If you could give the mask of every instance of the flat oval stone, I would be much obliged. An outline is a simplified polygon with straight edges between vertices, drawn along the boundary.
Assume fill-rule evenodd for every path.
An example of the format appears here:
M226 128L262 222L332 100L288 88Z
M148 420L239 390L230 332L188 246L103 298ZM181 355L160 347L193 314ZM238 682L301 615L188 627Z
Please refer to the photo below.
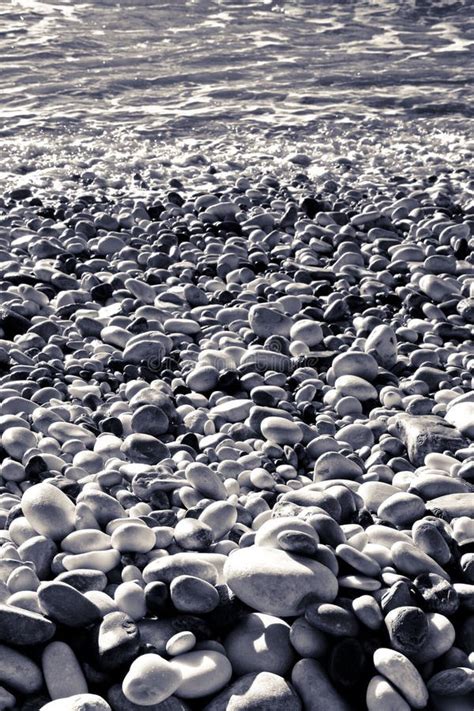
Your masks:
M359 625L356 617L351 611L331 603L312 603L307 606L305 613L305 619L316 629L332 636L343 637L355 637L359 630Z
M211 528L206 524L196 519L188 518L182 518L176 525L174 531L174 537L176 542L182 549L194 551L207 551L213 541L213 533Z
M168 447L162 442L155 437L146 434L134 433L126 437L121 447L121 450L129 460L129 461L153 465L157 464L164 459L169 458L170 454Z
M192 486L208 498L216 500L225 500L227 497L227 491L219 474L206 465L196 462L194 462L186 467L185 474L186 478Z
M19 646L41 644L50 640L55 633L56 627L54 623L41 615L23 609L11 607L4 604L0 604L0 640L7 643Z
M88 685L76 656L69 645L60 641L55 641L46 646L42 655L42 668L49 695L53 700L58 699L63 699L78 694L87 694L88 690Z
M351 545L345 544L339 544L336 549L336 555L347 564L359 572L370 577L376 577L380 575L381 570L379 564L363 552L356 549Z
M211 409L211 415L219 415L224 418L227 422L234 423L243 422L248 415L253 405L252 399L238 398L220 403Z
M367 381L357 376L351 375L345 375L337 378L335 384L336 390L343 396L352 396L363 402L369 400L373 400L377 398L377 392L374 386Z
M303 434L298 424L287 419L275 417L268 417L263 420L261 424L261 432L266 439L277 444L284 445L293 445L299 442L303 439Z
M211 527L215 540L218 540L230 531L237 520L238 513L236 507L232 504L226 501L216 501L209 504L199 516L199 520Z
M420 280L419 285L422 290L430 299L436 303L440 303L447 300L452 296L458 295L460 293L458 288L454 287L451 283L440 277L430 274L426 274Z
M155 405L142 405L133 413L130 425L134 433L145 434L155 437L158 437L168 432L169 426L169 419L165 412L159 407Z
M4 644L0 644L0 682L6 684L14 691L23 694L33 694L39 692L43 685L43 677L40 668L28 657Z
M361 468L357 463L346 457L338 452L331 451L323 453L319 456L315 463L314 470L314 479L316 482L337 479L344 479L357 480L362 476L363 472Z
M407 527L415 521L423 517L426 509L425 504L419 496L403 492L391 494L378 508L377 514L380 519L388 521L401 528Z
M140 334L140 339L135 341L131 338L128 342L123 352L123 360L127 363L139 365L143 362L152 370L157 369L161 365L163 358L172 349L172 340L164 334L155 331L151 331L144 334Z
M66 422L53 422L48 428L48 435L54 438L59 442L63 444L69 440L79 440L85 447L89 448L93 447L96 437L88 430L78 425Z
M215 566L199 554L189 553L178 553L166 557L153 560L143 569L143 578L146 583L157 581L171 583L174 578L180 575L190 575L204 580L213 585L217 584L218 572Z
M188 575L182 575L174 578L170 585L170 594L173 604L178 611L193 614L202 614L209 613L217 607L220 601L219 593L215 587L206 581L200 578Z
M455 427L460 432L471 440L474 439L474 402L463 402L454 405L450 408L445 416L446 422Z
M114 530L111 536L111 543L112 547L121 552L126 552L147 553L155 547L156 541L156 537L152 529L145 525L138 523L128 522L124 518L124 523L117 526Z
M184 631L178 633L169 639L166 645L166 651L169 656L176 656L191 651L195 646L197 641L195 635L189 631Z
M427 684L427 688L431 694L435 694L439 696L457 696L469 694L474 690L474 669L463 667L454 667L456 668L447 669L439 672L430 678Z
M109 535L97 529L83 529L74 531L64 538L61 543L62 550L71 553L82 553L94 550L104 550L111 547L111 540Z
M302 319L295 322L290 329L290 336L293 341L301 341L311 348L319 344L323 339L323 333L321 325L310 319Z
M335 436L336 441L348 442L353 448L355 450L368 446L368 447L372 447L374 443L374 436L371 429L368 426L360 424L350 424L340 429Z
M328 568L313 560L292 555L280 550L253 546L233 552L229 557L224 567L224 574L228 585L241 600L257 611L282 617L294 616L303 613L308 599L331 602L337 595L337 580Z
M265 338L274 335L289 336L293 324L292 319L276 309L271 308L263 304L258 304L251 307L249 313L249 321L250 327L256 335Z
M378 370L378 364L372 355L359 351L348 351L338 355L333 361L331 366L336 379L342 376L347 375L357 376L365 380L370 382L377 376Z
M328 647L328 638L324 633L311 626L304 617L298 617L291 626L290 631L290 640L293 647L301 657L322 658L327 653Z
M35 434L26 427L12 427L7 429L1 436L1 444L8 454L10 456L14 459L21 461L28 450L37 446L37 440Z
M418 548L412 544L401 542L396 542L392 547L392 555L393 563L399 571L411 577L415 577L423 573L435 573L449 580L449 574L431 558Z
M79 568L74 570L61 572L56 578L56 582L63 582L69 584L77 590L83 593L94 591L104 591L107 585L107 576L101 571L90 569Z
M187 376L186 381L187 386L195 392L202 393L208 393L216 388L219 376L219 371L214 367L210 365L203 365L196 368Z
M63 582L50 581L41 584L37 591L40 605L45 614L56 622L69 627L85 627L99 620L102 616L100 610L81 593L73 587Z
M450 519L458 518L464 516L474 518L474 493L468 493L459 493L444 495L428 501L427 506L429 510L439 509L445 513Z
M112 549L103 551L92 551L81 554L74 554L66 555L61 562L66 570L71 571L83 568L94 570L107 573L114 569L120 562L120 552Z

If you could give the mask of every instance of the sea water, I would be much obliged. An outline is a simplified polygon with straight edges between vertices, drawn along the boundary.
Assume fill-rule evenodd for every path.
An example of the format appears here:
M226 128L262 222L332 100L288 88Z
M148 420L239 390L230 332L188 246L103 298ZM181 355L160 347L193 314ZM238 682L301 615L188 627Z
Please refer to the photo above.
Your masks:
M91 160L102 161L110 169L153 158L224 145L235 156L278 153L294 145L324 144L329 136L335 150L345 151L344 136L376 136L381 145L393 145L395 138L420 136L429 144L468 143L473 114L472 87L473 78L474 14L468 0L89 0L0 0L0 178L33 174Z

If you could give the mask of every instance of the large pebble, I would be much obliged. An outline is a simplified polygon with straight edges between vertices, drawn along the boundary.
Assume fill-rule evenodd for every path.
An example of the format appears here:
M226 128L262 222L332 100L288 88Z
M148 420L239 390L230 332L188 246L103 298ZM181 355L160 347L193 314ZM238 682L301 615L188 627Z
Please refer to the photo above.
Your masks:
M140 463L154 465L169 457L169 451L168 447L155 437L148 434L134 433L126 437L121 446L121 450L130 461Z
M368 684L366 696L367 711L410 711L410 707L404 699L389 682L383 677L379 675L375 675Z
M281 676L269 672L248 673L241 676L216 696L204 707L204 711L302 711L301 701L292 688Z
M291 678L292 683L303 702L303 707L305 711L320 711L320 709L331 709L331 711L350 711L350 705L342 697L333 685L322 665L314 659L305 658L297 662L293 668Z
M377 516L381 519L389 522L400 528L405 528L423 516L425 512L425 505L422 499L418 496L407 493L402 492L395 493L388 497L379 507L377 511Z
M75 695L88 693L88 685L80 665L75 654L69 645L63 642L55 641L46 646L42 655L42 667L46 685L49 694L52 699L61 699Z
M45 482L29 487L22 497L22 508L24 515L35 531L48 538L55 540L60 540L64 538L75 529L75 506L65 493L51 484Z
M416 709L423 709L427 705L428 699L428 692L425 683L416 668L408 658L399 652L388 648L380 647L374 652L374 665L377 671L391 682L399 690L410 706Z
M436 416L428 416L418 417L404 413L393 416L388 423L395 433L406 446L410 461L418 467L424 464L426 455L435 452L443 452L447 451L454 452L463 447L467 442L460 432L446 424L445 420Z
M30 646L47 642L52 638L56 630L55 624L42 615L22 609L8 606L4 604L0 604L0 640L18 646Z
M33 694L39 691L43 684L43 677L40 668L30 658L19 652L3 644L0 644L0 682L6 684L14 691L23 694Z
M256 335L265 338L274 335L289 336L293 323L289 317L276 309L270 308L268 306L261 304L252 306L249 312L249 323L251 328Z
M312 538L316 544L319 540L313 526L301 519L296 517L281 517L274 519L270 519L266 521L260 526L255 535L255 545L264 547L277 548L281 547L278 540L280 533L291 531L306 534Z
M133 661L128 672L123 680L122 689L124 696L131 702L145 707L162 702L171 696L178 688L184 679L179 667L167 661L159 655L150 653L141 655Z
M54 700L42 706L40 711L112 711L110 705L101 697L95 694L84 693Z
M293 445L299 442L303 439L303 434L299 425L295 422L290 421L286 419L274 417L264 418L261 424L261 432L266 439L277 444L284 445Z
M99 609L80 592L70 585L63 582L49 581L41 584L37 591L40 605L45 614L56 622L69 627L85 627L101 619L101 613Z
M256 611L283 617L294 616L303 612L308 599L331 602L337 595L337 580L328 568L313 560L292 555L281 550L264 548L259 546L252 546L234 552L228 559L224 567L224 574L228 585L240 599Z
M193 614L203 614L208 613L215 609L219 603L219 594L214 586L200 578L189 575L180 575L173 579L170 586L170 594L173 604L178 611Z
M352 396L362 402L369 400L373 400L377 398L377 392L374 386L366 380L358 376L350 375L344 375L337 378L335 382L336 390L343 396Z
M178 673L182 678L175 692L178 697L188 699L201 698L220 691L230 680L232 676L232 667L226 656L219 652L205 649L197 651L192 651L173 658L170 664L174 671Z
M391 327L387 325L379 325L371 332L366 341L365 346L365 351L373 356L379 365L387 369L391 369L397 362L397 338L395 333Z
M385 623L392 646L396 650L406 655L410 656L420 651L426 642L428 634L428 622L426 617L422 610L413 606L401 606L390 611L385 618Z
M378 366L377 362L373 356L363 352L350 350L337 356L332 363L332 370L336 379L343 376L350 375L359 377L370 383L376 377L378 370Z
M129 522L125 521L115 528L111 536L110 542L113 548L121 552L147 553L154 548L156 541L156 537L153 531L148 526L137 523Z
M225 638L224 645L235 674L239 676L253 672L266 671L285 676L294 659L294 653L290 640L290 628L287 623L276 617L260 613L252 613L240 619L237 625Z
M136 657L139 647L140 641L140 637L138 629L135 623L127 614L117 611L105 615L97 631L97 655L99 660L100 666L106 669L113 669L118 668L131 661Z
M214 586L218 580L218 571L215 565L205 556L193 553L187 552L185 553L178 553L151 561L143 570L143 578L146 583L157 581L162 581L170 584L174 578L180 575L188 575L203 579Z

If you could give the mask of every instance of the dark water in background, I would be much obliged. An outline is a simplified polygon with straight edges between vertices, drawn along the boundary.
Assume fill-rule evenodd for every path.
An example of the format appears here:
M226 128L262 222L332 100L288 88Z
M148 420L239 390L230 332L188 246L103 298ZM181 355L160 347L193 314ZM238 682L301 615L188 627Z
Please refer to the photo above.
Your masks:
M468 135L473 113L473 84L474 10L471 0L260 0L256 2L241 0L90 0L0 0L0 140L9 156L36 158L54 153L66 138L69 146L104 142L104 135L163 140L180 136L229 139L238 135L307 135L323 123L357 126L368 120L391 122L430 121L432 125Z

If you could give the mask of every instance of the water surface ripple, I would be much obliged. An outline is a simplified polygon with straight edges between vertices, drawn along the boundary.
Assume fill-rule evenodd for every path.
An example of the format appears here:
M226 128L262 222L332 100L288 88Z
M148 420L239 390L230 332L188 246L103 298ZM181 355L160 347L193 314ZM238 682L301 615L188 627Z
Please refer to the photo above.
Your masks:
M227 130L234 124L271 128L303 126L316 119L359 120L367 116L405 117L438 116L472 117L474 18L469 2L399 0L357 1L276 0L249 2L242 0L122 0L67 1L15 0L0 3L0 36L2 115L3 134L11 135L29 126L55 131L70 127L85 130L122 127L144 135L204 129L207 134Z

